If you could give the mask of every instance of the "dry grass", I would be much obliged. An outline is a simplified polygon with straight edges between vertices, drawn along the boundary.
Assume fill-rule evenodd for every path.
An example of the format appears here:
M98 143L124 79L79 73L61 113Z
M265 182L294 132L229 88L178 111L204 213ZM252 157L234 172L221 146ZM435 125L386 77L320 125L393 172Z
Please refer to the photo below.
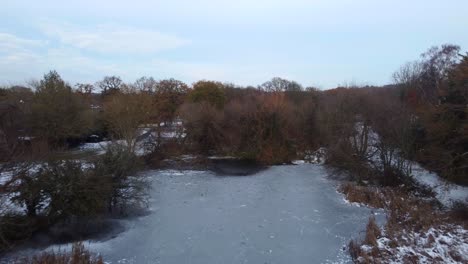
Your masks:
M345 183L339 187L339 191L343 193L348 201L357 203L361 203L374 208L382 208L387 210L387 225L395 225L395 228L400 227L403 225L408 225L419 230L426 229L447 215L437 211L429 201L422 200L417 197L413 196L403 189L387 187L375 187L361 186L351 183Z
M422 200L409 194L404 190L396 188L381 188L360 186L350 183L345 183L339 189L350 202L362 203L375 208L384 208L387 212L387 221L382 230L377 225L373 216L369 219L363 241L358 241L352 240L349 245L349 251L354 261L358 263L385 263L387 258L391 258L391 252L383 251L378 247L378 239L384 236L388 241L387 245L391 248L395 248L401 246L412 247L415 241L409 241L407 235L409 233L423 234L431 228L443 229L447 232L452 232L451 228L456 228L456 226L466 226L466 207L459 208L455 211L445 212L440 211L429 201ZM419 259L414 255L409 255L405 257L405 263L418 263ZM456 254L451 258L456 259Z
M448 211L448 217L458 222L460 222L460 225L464 226L465 229L468 229L468 204L459 202L457 203L455 203L452 207L452 209L449 213Z
M379 263L378 261L374 261L380 256L381 252L379 251L378 244L377 240L382 236L382 232L376 222L374 217L371 216L367 225L364 240L362 241L351 240L348 246L349 251L352 258L355 262L362 263Z
M85 249L84 245L81 243L75 243L72 247L72 252L47 252L41 253L31 258L27 258L16 262L18 264L102 264L104 263L101 257L97 256Z
M371 216L367 225L366 230L366 235L364 240L364 244L365 243L370 246L377 246L377 237L378 239L381 235L381 231L375 220L374 216Z
M372 187L358 186L352 183L345 183L339 187L339 191L343 193L348 201L356 203L361 203L369 206L375 208L385 208L386 204L385 203L385 197L383 193L377 187Z

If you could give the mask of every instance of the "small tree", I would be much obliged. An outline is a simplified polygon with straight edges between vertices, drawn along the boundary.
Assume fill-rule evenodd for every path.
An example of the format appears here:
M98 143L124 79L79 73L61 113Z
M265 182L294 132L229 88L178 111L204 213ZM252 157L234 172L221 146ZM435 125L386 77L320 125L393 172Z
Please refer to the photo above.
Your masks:
M294 158L298 149L298 143L301 133L300 131L301 117L295 110L297 109L287 98L284 93L270 93L260 92L253 94L247 94L234 100L229 101L224 110L224 117L220 126L222 130L222 137L220 143L220 149L228 152L228 154L243 158L256 160L265 164L275 164L288 162Z
M12 197L12 201L20 205L23 205L26 209L26 213L28 217L33 218L37 216L39 210L43 209L47 206L46 202L47 198L43 191L46 181L41 175L42 169L37 173L32 173L29 171L19 171L14 177L17 184L13 189L15 190L11 193L16 193L16 195Z
M101 93L102 95L106 95L114 93L120 91L120 90L124 84L120 77L116 76L105 76L102 80L96 83L96 84L100 89L101 87Z
M167 123L173 121L176 115L177 109L181 106L184 101L185 97L189 91L189 87L184 83L180 81L173 79L168 79L166 80L162 80L156 83L155 90L154 107L157 113L158 121Z
M260 89L269 92L293 92L302 91L303 87L298 83L294 81L291 81L277 77L275 77L259 86Z
M408 101L414 105L421 104L419 103L434 105L439 104L439 95L446 88L449 77L449 73L453 71L458 61L458 56L460 49L458 45L447 44L439 47L437 46L431 48L421 55L421 60L408 63L401 67L398 71L393 74L393 78L402 91L402 97L405 97Z
M404 182L409 183L411 174L411 159L413 158L414 146L414 133L412 117L407 108L395 101L391 104L380 101L380 107L376 107L375 116L372 121L373 128L379 136L379 140L373 144L378 153L378 162L374 161L374 165L378 170L383 172L383 177L381 182L386 185L394 185ZM386 98L385 100L391 101Z
M144 92L150 93L154 93L156 89L157 81L152 77L147 77L143 76L136 80L134 84L133 85L137 91L138 90Z
M70 86L62 80L59 74L55 71L51 71L40 81L36 88L36 92L33 99L32 106L32 111L31 122L35 136L46 139L50 143L54 145L64 143L66 139L79 137L89 129L90 125L90 120L84 115L85 107L76 94L74 94Z
M122 139L124 140L129 151L133 153L136 149L137 139L139 135L139 126L145 124L150 120L151 114L151 98L144 93L139 92L132 89L126 89L122 92L113 94L104 102L104 119L115 139Z
M255 130L259 139L258 145L260 150L256 158L259 161L266 164L278 164L291 161L295 157L297 148L296 141L297 137L296 132L298 128L295 121L295 117L292 110L292 106L286 99L284 93L274 93L270 94L266 94L260 97L260 102L259 107L255 113L254 111L254 119L256 123Z
M226 99L223 86L221 83L212 81L199 81L193 85L193 89L188 93L188 98L189 102L196 103L206 102L211 105L219 109L223 108L225 103Z
M108 198L112 190L112 182L110 178L95 173L93 169L83 169L81 162L69 161L63 162L53 162L44 167L38 178L43 181L43 192L50 200L47 210L48 216L51 221L66 220L72 217L88 217L95 216L101 213L105 210Z
M184 123L184 127L186 132L186 139L189 143L193 143L196 150L198 150L204 154L208 154L219 149L223 137L221 127L223 119L223 112L207 102L202 102L198 103L185 103L179 111L179 113Z
M143 177L135 175L141 166L142 165L137 156L133 153L128 151L124 146L117 144L112 144L106 148L106 153L98 158L94 163L94 176L108 179L109 187L110 192L106 200L107 206L109 212L115 212L115 209L120 209L120 213L124 213L127 205L140 206L146 205L147 193L149 186L147 180Z
M14 175L14 184L11 185L10 190L13 195L12 201L25 207L28 218L34 219L37 216L46 217L52 223L74 216L94 216L102 212L106 207L108 198L112 190L112 183L111 178L96 174L93 169L83 169L81 163L73 161L67 161L63 162L51 162L43 164L38 168L25 170L18 172Z
M95 87L91 84L81 83L77 83L75 86L77 92L84 95L91 95L94 90Z

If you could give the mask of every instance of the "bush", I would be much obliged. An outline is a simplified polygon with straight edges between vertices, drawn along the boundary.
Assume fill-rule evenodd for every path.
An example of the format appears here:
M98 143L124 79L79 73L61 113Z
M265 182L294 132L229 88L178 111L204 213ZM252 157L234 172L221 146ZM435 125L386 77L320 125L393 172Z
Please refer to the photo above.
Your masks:
M6 250L17 243L30 238L35 232L47 230L53 233L53 226L67 231L68 238L77 237L89 230L79 230L80 225L93 222L100 216L109 213L126 213L129 205L136 206L145 206L147 191L149 185L144 177L135 176L141 164L139 160L127 147L113 144L109 146L105 154L97 158L94 164L87 164L86 169L81 162L71 161L50 162L42 165L38 168L20 171L14 176L9 186L1 189L3 195L11 195L11 200L21 206L26 207L26 214L12 214L0 209L0 251ZM64 235L58 233L59 237Z
M126 146L118 144L111 144L106 148L106 153L98 158L94 163L94 168L93 172L97 177L107 179L110 185L110 190L109 195L106 200L107 206L109 212L116 212L116 208L120 214L124 213L127 205L129 204L142 206L146 204L147 192L149 185L144 177L142 176L135 175L142 165L140 159Z
M377 240L381 235L381 231L378 225L377 224L374 216L369 217L369 221L366 227L366 233L364 241L367 245L374 246L374 247L377 246Z
M47 217L51 223L75 216L93 216L102 212L105 207L106 198L111 191L109 178L99 177L93 170L83 169L81 162L67 161L63 162L50 162L42 166L36 171L23 172L17 176L18 185L12 189L15 191L12 200L18 204L26 207L28 217L33 218L39 215L42 217Z
M12 248L19 242L29 239L33 233L38 229L38 223L37 219L32 219L23 215L7 213L0 216L0 255L4 252Z
M85 113L85 106L78 96L74 93L69 85L61 79L60 75L56 71L51 71L41 80L37 86L37 90L33 97L31 122L35 136L45 139L54 146L56 146L64 143L66 139L73 138L77 138L85 134L91 125L91 120L87 119Z
M339 186L339 191L343 193L348 201L358 203L362 203L375 208L385 208L386 204L384 195L378 188L372 187L358 186L352 183L346 183Z
M179 111L180 115L184 121L184 127L186 130L186 138L191 148L204 154L208 154L212 152L215 152L220 149L223 136L221 128L223 119L223 112L217 109L213 106L205 102L199 103L187 103L183 105Z
M56 253L52 251L50 252L45 252L29 258L18 261L15 263L22 264L104 264L102 257L96 255L90 252L86 249L82 243L73 244L71 252L60 252L60 251Z
M50 204L48 210L48 216L52 219L67 219L71 217L83 217L95 216L103 212L106 204L106 199L111 191L111 183L110 179L101 176L97 174L92 170L88 169L83 169L81 162L68 161L64 161L66 162L49 164L42 173L47 181L44 191L50 199Z

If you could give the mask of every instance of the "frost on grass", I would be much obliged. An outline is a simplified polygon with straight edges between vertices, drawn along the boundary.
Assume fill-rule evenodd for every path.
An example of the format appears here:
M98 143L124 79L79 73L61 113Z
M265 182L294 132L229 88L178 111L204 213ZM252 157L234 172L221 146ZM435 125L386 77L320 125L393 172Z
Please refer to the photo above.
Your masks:
M387 213L387 221L384 227L378 226L373 218L370 219L363 239L359 241L352 240L349 245L350 254L357 263L468 263L468 233L463 222L452 217L447 212L438 210L429 201L425 201L401 191L382 188L373 188L346 184L339 189L350 202L359 202L374 207L385 208Z
M376 239L376 246L365 244L360 246L361 254L356 260L359 263L468 263L468 234L467 230L460 226L448 225L442 225L437 227L432 227L425 232L403 232L398 240L388 238L386 234Z

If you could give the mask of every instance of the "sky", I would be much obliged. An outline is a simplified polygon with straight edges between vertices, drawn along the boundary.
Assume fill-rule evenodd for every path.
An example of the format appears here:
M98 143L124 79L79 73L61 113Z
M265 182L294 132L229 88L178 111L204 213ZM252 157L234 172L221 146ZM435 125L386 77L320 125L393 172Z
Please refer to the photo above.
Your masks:
M0 0L0 85L24 84L33 79L39 79L50 70L57 70L65 80L71 83L93 83L108 75L120 76L125 82L131 82L142 76L152 76L157 79L174 78L190 83L203 79L235 83L241 85L259 85L275 76L297 81L305 86L313 86L325 89L345 84L380 85L391 83L391 74L406 62L417 59L420 54L432 46L448 43L460 45L463 51L468 51L468 1L464 0L291 0L284 1L274 0L184 0L148 1L94 0L42 1Z

